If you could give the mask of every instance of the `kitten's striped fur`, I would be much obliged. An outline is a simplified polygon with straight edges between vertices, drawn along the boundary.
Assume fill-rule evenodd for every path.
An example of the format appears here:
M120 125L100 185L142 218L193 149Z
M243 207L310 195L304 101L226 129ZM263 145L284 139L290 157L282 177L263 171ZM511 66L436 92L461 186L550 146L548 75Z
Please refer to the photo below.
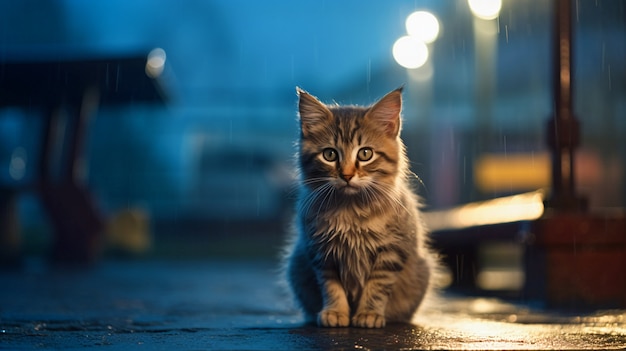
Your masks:
M300 174L299 197L295 227L296 234L287 255L287 278L294 294L307 319L327 327L383 327L388 322L408 322L422 301L428 289L433 263L432 256L424 242L426 234L420 219L417 199L409 185L408 163L400 136L401 88L391 92L370 107L325 105L305 91L298 89L301 132L298 157Z

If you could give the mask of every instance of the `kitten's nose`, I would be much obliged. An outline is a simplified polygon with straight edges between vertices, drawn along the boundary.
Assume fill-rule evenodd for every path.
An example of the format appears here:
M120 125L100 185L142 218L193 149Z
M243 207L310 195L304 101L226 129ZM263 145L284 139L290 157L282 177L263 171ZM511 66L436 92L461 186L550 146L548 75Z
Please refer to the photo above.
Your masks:
M348 182L354 177L354 173L350 174L342 174L342 178L347 182Z

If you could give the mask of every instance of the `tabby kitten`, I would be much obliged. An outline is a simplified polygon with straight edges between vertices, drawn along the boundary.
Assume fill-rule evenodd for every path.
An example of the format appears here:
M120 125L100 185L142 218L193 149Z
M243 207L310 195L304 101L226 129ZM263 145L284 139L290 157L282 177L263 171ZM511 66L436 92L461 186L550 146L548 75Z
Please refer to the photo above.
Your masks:
M326 327L349 327L383 328L387 322L409 322L427 292L434 260L424 241L426 234L420 218L417 199L409 185L409 172L403 143L400 138L401 120L402 88L392 91L370 107L326 105L313 96L298 88L301 131L298 156L300 175L299 194L295 227L296 234L286 256L287 279L294 294L308 321Z

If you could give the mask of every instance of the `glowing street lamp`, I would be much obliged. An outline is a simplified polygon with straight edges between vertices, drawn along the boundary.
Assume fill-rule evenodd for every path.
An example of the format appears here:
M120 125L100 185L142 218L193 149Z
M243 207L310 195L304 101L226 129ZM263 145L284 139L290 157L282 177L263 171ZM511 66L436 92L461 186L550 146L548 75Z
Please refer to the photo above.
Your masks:
M425 64L429 56L429 52L426 44L417 38L410 36L403 36L394 43L392 51L394 58L397 62L397 63L406 68L411 69L419 68Z
M426 11L416 11L407 17L406 24L407 33L411 36L419 39L428 44L433 42L437 37L439 33L439 22L435 16L431 13Z
M491 20L496 19L499 15L502 5L502 0L468 0L468 2L471 12L478 18L485 20Z
M436 39L439 34L439 22L435 16L431 13L426 11L417 11L409 15L405 23L408 35L401 37L394 43L392 51L394 58L399 65L408 69L415 69L421 67L427 62L429 55L429 50L426 44L432 43Z

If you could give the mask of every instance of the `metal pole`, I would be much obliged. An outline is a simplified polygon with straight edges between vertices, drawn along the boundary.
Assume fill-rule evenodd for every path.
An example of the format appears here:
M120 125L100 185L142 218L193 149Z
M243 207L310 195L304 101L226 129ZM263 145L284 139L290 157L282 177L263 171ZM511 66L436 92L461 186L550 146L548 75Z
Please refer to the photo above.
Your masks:
M572 46L573 40L571 19L572 15L571 0L555 0L554 13L553 70L553 83L554 113L548 124L547 142L552 152L552 193L547 202L548 206L554 209L572 211L585 209L587 201L575 195L575 163L574 152L580 141L580 125L573 113L572 93L574 84L572 71L573 63Z

